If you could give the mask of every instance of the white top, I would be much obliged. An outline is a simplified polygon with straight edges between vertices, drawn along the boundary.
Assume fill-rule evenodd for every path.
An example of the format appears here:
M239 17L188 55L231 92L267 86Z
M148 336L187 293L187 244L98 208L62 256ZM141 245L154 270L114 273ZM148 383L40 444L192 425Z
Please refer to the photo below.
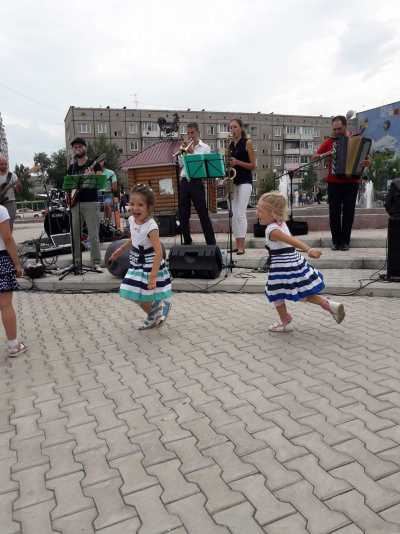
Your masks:
M6 196L5 194L7 200L15 200L15 192L14 188L17 182L18 179L14 172L12 174L10 182L14 187L12 187L7 191ZM8 172L7 171L4 175L0 174L0 186L6 183L7 181Z
M10 219L10 217L7 208L1 205L0 206L0 223L2 223ZM6 248L4 242L0 234L0 250L6 250Z
M128 220L129 222L132 243L133 247L137 248L142 245L145 249L154 247L148 236L149 233L154 230L158 230L158 226L155 220L151 218L142 224L137 224L133 216L130 216Z
M211 149L209 145L205 143L201 140L199 140L197 144L194 146L193 153L194 154L210 153ZM181 156L179 158L179 162L181 166L181 171L180 175L182 178L187 176L186 175Z
M279 223L275 222L268 225L265 230L266 242L267 247L272 250L277 250L282 248L291 247L291 245L287 243L281 241L271 240L270 235L273 230L279 230L288 235L291 236L290 230L285 222Z

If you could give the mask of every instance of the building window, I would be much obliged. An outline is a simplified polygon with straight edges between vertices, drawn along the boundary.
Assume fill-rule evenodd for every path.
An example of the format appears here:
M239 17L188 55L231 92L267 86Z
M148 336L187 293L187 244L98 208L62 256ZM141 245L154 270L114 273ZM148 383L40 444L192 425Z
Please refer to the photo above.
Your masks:
M301 141L300 144L300 148L303 149L313 149L313 143L309 141Z
M107 132L107 124L105 123L98 123L97 126L97 133L100 134L106 134Z
M89 127L88 123L79 123L79 133L84 134L88 134L89 132Z
M276 126L276 128L275 126L273 130L274 132L274 136L278 137L282 136L282 127L280 126Z
M133 140L135 141L130 141L130 151L138 151L139 149L139 145L138 140Z
M286 134L296 134L297 132L297 127L295 126L286 126Z
M320 130L321 129L317 128L312 129L314 130L314 137L320 137Z
M305 135L313 136L314 134L314 128L310 127L303 127L302 129L302 133Z
M117 137L122 137L122 131L120 130L116 130L118 131L114 131L114 136Z
M211 151L215 151L216 150L216 146L215 142L210 142L209 144Z
M187 133L187 129L186 125L182 125L179 127L179 131L180 135L185 135Z
M285 163L294 164L300 163L299 162L299 156L297 155L287 155L285 159Z
M275 141L273 143L273 150L276 151L280 151L282 150L282 146L281 142Z
M300 162L301 164L305 164L309 162L310 158L309 156L301 156L300 158Z
M215 125L209 125L207 128L207 134L210 135L215 135L216 133L216 129Z
M143 132L156 132L158 127L157 123L148 121L150 122L144 122L142 128Z
M253 142L253 149L256 153L257 149L257 144Z
M219 126L219 133L228 133L229 131L229 123L221 123L217 126Z
M129 134L137 134L138 132L138 127L137 123L129 123L128 126L128 130Z
M280 157L275 156L272 158L273 162L273 166L281 166L282 164L282 158Z
M255 136L256 138L257 134L258 130L256 126L251 126L250 129L250 136L254 138Z

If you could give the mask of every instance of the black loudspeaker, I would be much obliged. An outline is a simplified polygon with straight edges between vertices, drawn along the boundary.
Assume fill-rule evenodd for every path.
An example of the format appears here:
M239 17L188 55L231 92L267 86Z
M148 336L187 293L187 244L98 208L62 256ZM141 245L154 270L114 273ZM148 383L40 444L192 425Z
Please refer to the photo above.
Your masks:
M265 233L266 225L262 225L258 220L254 225L253 227L253 231L254 237L264 237L265 239Z
M387 279L394 281L400 281L400 218L394 218L390 217L388 224L387 254Z
M118 259L110 264L109 259L113 252L122 245L126 243L126 240L119 240L111 243L107 249L105 254L104 261L105 264L110 273L117 278L122 279L124 278L130 266L130 255L131 249L129 249L122 254ZM161 243L163 254L164 261L166 258L166 253L164 245Z
M164 237L175 236L179 233L177 225L176 216L175 214L171 215L159 215L155 217L156 220L159 227L159 233L160 237Z
M180 246L175 246L170 250L169 259L169 267L172 277L215 279L220 275L223 263L221 251L217 245L182 245Z
M104 261L105 264L110 273L117 278L123 279L129 268L130 261L129 260L130 250L126 251L115 261L110 264L109 259L112 253L118 248L126 242L126 240L119 240L111 243L107 249L105 254Z
M287 220L287 225L289 229L289 230L293 236L305 235L308 234L308 223L305 221L296 221L292 219Z

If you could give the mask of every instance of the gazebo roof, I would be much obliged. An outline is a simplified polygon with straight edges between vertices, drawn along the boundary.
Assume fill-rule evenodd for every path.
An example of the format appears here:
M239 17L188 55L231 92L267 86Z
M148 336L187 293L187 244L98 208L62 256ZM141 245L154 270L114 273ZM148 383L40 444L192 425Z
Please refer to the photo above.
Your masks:
M126 170L140 167L144 167L168 165L175 165L175 159L172 155L177 152L181 144L181 140L165 140L154 144L122 163L122 168Z

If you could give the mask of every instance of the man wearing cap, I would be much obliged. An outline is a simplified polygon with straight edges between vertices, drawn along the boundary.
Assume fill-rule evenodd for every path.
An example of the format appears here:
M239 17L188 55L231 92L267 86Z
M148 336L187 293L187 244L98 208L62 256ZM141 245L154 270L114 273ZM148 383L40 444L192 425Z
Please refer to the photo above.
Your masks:
M86 223L88 231L88 236L91 246L90 250L92 266L97 267L101 262L100 246L99 237L99 227L100 223L99 210L97 199L97 189L82 188L77 194L76 198L77 202L71 209L72 219L72 229L74 237L74 257L79 259L81 242L80 241L81 230L84 220ZM74 161L68 168L68 175L75 175L89 173L90 163L87 156L87 147L85 139L77 137L71 143L72 150L74 155Z

